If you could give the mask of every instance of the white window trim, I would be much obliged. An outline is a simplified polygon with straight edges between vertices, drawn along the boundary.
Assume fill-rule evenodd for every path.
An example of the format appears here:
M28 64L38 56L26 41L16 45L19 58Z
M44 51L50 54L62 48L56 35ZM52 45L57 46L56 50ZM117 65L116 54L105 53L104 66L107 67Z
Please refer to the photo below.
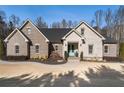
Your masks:
M16 52L15 46L19 46L19 53L14 52L16 53L14 54L19 54L20 52L20 44L19 43L15 43L14 45L14 49Z
M89 44L88 47L88 54L91 55L93 54L94 50L94 45L93 44ZM92 53L89 53L89 47L90 45L93 46L92 49Z

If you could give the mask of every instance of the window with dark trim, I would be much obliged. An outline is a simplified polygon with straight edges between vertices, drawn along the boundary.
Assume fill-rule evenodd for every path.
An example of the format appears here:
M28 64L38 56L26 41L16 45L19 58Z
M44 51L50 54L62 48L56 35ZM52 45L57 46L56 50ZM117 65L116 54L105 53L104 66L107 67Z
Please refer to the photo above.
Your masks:
M108 46L104 46L104 53L108 53Z
M58 49L58 45L56 45L55 48L56 52Z
M81 31L81 35L84 35L84 28L82 28Z
M89 50L89 54L92 54L93 52L93 45L90 45L88 46Z
M39 53L39 45L35 45L35 52L38 53Z
M15 45L15 53L19 53L19 45Z

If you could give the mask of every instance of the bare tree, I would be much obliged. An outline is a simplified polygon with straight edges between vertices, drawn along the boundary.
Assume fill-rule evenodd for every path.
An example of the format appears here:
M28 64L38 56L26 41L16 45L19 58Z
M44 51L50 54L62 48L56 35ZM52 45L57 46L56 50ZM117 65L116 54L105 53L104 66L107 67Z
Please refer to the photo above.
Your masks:
M115 18L115 24L117 25L115 25L117 37L118 42L120 43L121 39L124 38L123 34L124 36L124 6L120 6L116 13Z
M60 22L53 22L52 24L52 28L60 28Z
M38 16L36 20L35 23L36 21L36 26L41 29L42 28L48 28L48 25L47 24L41 16L39 18Z
M112 12L112 10L108 9L105 13L104 17L106 24L107 35L108 37L112 37L114 31L113 30L114 26L113 21L114 23L114 16Z
M95 20L92 20L90 24L91 24L92 27L94 27Z
M78 22L76 21L73 22L73 27L76 27L78 24Z
M20 18L13 14L13 16L12 14L9 18L9 22L12 23L14 28L18 27L19 26Z
M95 13L95 21L97 27L98 27L97 31L98 29L98 32L100 32L101 24L102 24L103 12L102 10L97 10Z
M6 15L4 11L0 10L0 21L5 21L6 17Z
M9 20L8 27L8 33L6 34L10 34L15 28L14 24L10 21Z
M68 22L68 28L72 28L73 27L73 23L70 19Z
M61 22L61 28L67 28L68 26L68 24L66 20L64 18Z
M124 6L120 6L118 10L114 12L113 19L114 19L113 22L114 28L113 26L114 32L114 37L116 37L116 39L118 42L118 49L120 49L120 44L124 39ZM118 54L120 55L120 50Z
M63 19L62 21L58 22L53 22L51 26L53 28L72 28L76 26L77 26L78 22L76 21L67 20Z

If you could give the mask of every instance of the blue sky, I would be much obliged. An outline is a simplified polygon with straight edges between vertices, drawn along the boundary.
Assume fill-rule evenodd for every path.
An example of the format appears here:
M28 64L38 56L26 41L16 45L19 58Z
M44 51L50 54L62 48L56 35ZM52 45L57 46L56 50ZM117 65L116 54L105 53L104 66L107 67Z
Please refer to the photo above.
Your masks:
M5 11L7 18L11 15L14 14L17 16L19 16L21 20L24 20L28 18L32 20L33 22L38 16L42 16L47 23L50 24L55 21L59 21L63 19L64 18L68 20L76 21L80 21L83 20L89 23L90 23L93 18L94 20L94 12L97 10L102 9L104 11L108 9L109 8L114 11L120 6L108 5L110 6L104 5L105 6L99 5L100 6L96 5L79 5L81 6L77 5L63 5L65 6L59 5L39 5L41 6L33 5L35 6L28 5L24 6L26 5L18 6L20 5L13 6L15 5L7 6L2 6L1 4L0 9L1 10Z

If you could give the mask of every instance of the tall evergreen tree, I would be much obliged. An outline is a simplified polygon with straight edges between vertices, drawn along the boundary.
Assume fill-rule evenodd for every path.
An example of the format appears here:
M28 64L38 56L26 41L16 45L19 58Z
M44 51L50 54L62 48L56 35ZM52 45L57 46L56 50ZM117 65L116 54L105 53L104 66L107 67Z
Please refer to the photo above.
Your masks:
M0 38L0 59L3 59L5 54L5 50L4 52L5 48L4 50L4 44L2 38Z

